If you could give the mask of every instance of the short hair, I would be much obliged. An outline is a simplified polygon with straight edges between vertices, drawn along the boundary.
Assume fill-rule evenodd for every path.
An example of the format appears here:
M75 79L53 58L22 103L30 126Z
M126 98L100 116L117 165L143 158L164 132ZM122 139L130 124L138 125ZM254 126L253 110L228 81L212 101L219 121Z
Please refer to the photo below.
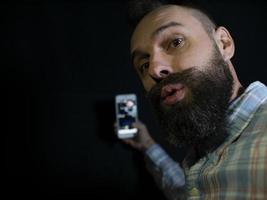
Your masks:
M192 11L191 14L197 19L198 19L209 36L211 36L213 31L213 30L217 28L217 25L207 10L204 6L196 2L191 1L187 0L178 0L174 1L168 0L170 1L164 0L131 0L128 4L128 22L130 26L131 32L136 28L137 24L141 21L143 17L152 11L162 6L171 4L172 5L176 5L187 8Z

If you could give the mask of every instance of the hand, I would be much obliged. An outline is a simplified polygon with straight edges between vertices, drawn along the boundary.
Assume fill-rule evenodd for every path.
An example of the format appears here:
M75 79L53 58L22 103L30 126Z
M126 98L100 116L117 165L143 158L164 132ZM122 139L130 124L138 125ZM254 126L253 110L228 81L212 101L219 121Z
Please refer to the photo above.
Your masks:
M138 122L133 123L133 127L134 127L138 129L138 133L137 134L134 138L130 139L124 139L123 142L129 145L138 150L143 151L147 150L148 148L154 144L155 144L155 142L150 135L146 127L142 122L138 121Z

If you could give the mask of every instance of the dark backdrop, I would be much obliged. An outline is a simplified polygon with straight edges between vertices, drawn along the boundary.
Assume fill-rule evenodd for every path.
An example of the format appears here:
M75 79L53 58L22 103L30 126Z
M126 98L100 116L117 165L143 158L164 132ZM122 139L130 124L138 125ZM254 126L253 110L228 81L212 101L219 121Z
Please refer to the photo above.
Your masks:
M165 199L155 185L152 178L145 169L142 155L120 142L113 133L114 111L114 96L119 93L125 93L132 92L137 93L139 102L139 116L148 126L156 140L165 147L175 160L180 161L184 156L183 150L168 146L158 131L148 103L144 97L142 86L130 65L129 50L129 40L130 34L126 21L125 1L83 1L34 1L1 3L2 23L1 32L1 42L4 52L1 57L1 65L3 80L2 88L7 92L7 98L3 107L8 110L7 117L8 121L5 125L8 129L6 136L6 170L5 189L10 195L17 194L23 196L58 194L63 197L70 194L83 195L90 199L101 199L105 197L123 199ZM266 15L267 5L262 1L210 1L205 1L219 23L225 24L232 34L236 42L236 53L233 61L242 83L246 86L251 82L257 80L267 83L265 58L267 50L266 40L267 28Z

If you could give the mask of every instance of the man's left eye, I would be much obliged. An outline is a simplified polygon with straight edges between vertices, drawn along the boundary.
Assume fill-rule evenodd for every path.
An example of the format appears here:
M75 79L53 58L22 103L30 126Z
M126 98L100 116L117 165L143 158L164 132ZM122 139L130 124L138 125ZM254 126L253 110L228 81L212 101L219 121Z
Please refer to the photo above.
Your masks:
M176 38L172 40L170 44L170 46L175 48L176 47L182 44L184 40L183 38Z

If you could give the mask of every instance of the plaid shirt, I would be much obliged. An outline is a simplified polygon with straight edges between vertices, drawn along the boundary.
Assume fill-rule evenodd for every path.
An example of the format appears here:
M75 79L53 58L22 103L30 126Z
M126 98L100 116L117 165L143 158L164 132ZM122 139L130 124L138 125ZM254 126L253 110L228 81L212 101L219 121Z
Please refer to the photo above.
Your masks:
M193 166L189 167L189 164L194 156L194 152L189 152L183 163L183 169L176 162L172 160L162 148L157 144L149 148L146 152L147 164L157 183L166 195L168 199L224 199L228 200L239 199L267 199L267 87L259 82L253 82L242 95L231 104L228 110L228 123L227 128L230 135L223 144L218 147L215 151L200 159Z

